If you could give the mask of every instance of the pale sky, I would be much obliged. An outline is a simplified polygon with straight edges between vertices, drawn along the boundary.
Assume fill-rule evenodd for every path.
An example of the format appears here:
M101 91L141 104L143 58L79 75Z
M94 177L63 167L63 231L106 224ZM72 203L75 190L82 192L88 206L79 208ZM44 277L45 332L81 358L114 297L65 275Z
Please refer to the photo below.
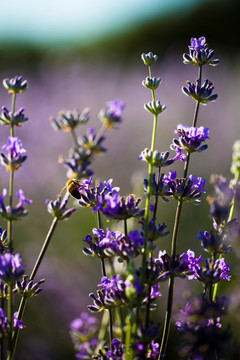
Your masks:
M102 36L108 33L121 31L144 20L148 20L157 16L163 16L173 11L178 12L193 7L204 0L6 0L0 0L0 12L1 16L0 27L0 41L21 40L32 42L36 42L41 44L61 41L65 41L69 39L83 43Z

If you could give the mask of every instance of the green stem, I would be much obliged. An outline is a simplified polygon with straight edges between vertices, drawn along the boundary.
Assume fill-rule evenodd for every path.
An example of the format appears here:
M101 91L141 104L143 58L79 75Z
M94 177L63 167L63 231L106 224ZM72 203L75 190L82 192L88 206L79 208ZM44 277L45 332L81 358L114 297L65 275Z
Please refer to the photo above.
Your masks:
M169 282L168 289L168 293L167 308L164 323L163 335L160 350L159 359L164 359L169 335L170 329L170 325L172 310L173 297L174 281L174 277L170 277Z
M229 216L227 222L228 222L233 219L234 212L235 208L235 204L236 200L235 201L236 191L235 193L232 201L232 205L230 209ZM219 282L215 284L213 288L213 293L212 297L213 301L215 301L219 288L219 286L220 282ZM223 256L223 254L220 254L219 258L220 260ZM238 181L238 178L235 180Z
M167 307L165 316L163 334L161 343L159 359L165 358L165 354L167 346L170 329L171 318L172 310L173 295L174 283L174 277L169 278L168 294ZM182 202L183 201L179 200L177 206L176 212L173 232L172 239L171 253L172 261L174 261L176 256L177 246L177 240L180 222L182 207ZM200 103L201 102L197 101L195 108L192 125L194 127L196 127L198 116ZM187 155L187 160L184 166L183 178L187 178L188 169L190 160L190 151ZM199 66L199 71L198 75L199 79L199 86L201 86L202 74L202 66Z
M58 222L58 219L55 217L52 222L49 230L43 245L36 262L31 274L29 278L29 280L34 280L35 277L40 266L47 249ZM28 297L24 296L21 299L18 310L18 320L22 320L26 306L27 298ZM13 346L12 356L7 359L8 360L12 360L15 352L19 333L19 329L17 328L14 333L12 339L12 348Z
M143 284L144 282L145 276L145 272L147 261L147 253L146 255L147 248L148 226L150 210L150 201L151 187L153 175L153 166L150 162L149 164L148 171L148 184L146 198L145 210L144 219L144 236L146 240L144 246L144 250L142 258L142 271L141 278ZM157 131L158 115L155 114L154 117L152 133L151 147L151 151L153 152L155 148L156 136ZM152 100L155 101L155 92L152 88L151 92L152 94ZM153 78L152 77L152 73L151 66L148 66L149 70L149 77Z
M71 132L73 140L73 141L76 148L77 150L79 146L79 145L76 133L73 128Z
M10 172L9 183L9 210L10 218L8 219L7 226L8 242L9 252L13 254L13 225L12 221L11 216L13 205L13 190L14 174L14 170L11 166ZM13 345L12 341L13 331L13 285L9 283L8 288L8 320L9 324L8 339L8 345L7 356L10 360L11 359L13 351ZM14 93L12 97L12 117L15 111L16 94ZM10 131L10 136L14 138L14 126L15 125L11 124Z
M9 284L8 287L8 319L9 323L8 338L8 344L7 359L11 359L13 351L12 337L13 331L13 288L12 284Z

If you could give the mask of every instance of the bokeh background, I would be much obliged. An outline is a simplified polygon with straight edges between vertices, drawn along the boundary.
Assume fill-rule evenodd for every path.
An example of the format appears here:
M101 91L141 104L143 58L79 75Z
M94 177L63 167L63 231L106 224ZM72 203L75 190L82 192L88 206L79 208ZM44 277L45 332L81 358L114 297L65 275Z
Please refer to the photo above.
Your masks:
M105 145L108 150L103 156L97 157L93 165L97 178L105 181L113 177L115 186L120 186L122 196L134 192L142 196L142 181L146 173L146 165L137 158L143 149L150 146L152 118L144 109L143 104L150 100L150 92L140 84L147 75L147 70L141 60L141 53L152 51L158 55L159 61L153 68L154 76L161 77L163 81L156 95L167 107L167 111L160 117L157 145L158 150L164 151L168 149L173 137L173 129L180 123L190 126L195 104L180 91L186 80L195 81L197 74L197 68L182 63L182 53L187 52L191 37L206 36L210 48L214 48L216 57L222 59L219 67L205 67L203 77L212 80L219 95L218 100L200 109L199 124L210 128L209 151L192 156L190 171L209 180L211 173L220 173L230 178L232 143L240 137L239 105L240 79L240 49L238 31L240 4L238 0L103 0L99 1L57 0L36 2L29 0L10 0L0 4L1 19L0 24L0 79L21 75L29 81L29 91L17 96L17 109L23 106L29 121L23 127L16 129L16 135L20 137L28 154L28 160L15 176L15 186L24 189L26 196L33 200L28 217L15 225L15 252L21 252L26 271L30 273L51 222L51 216L46 212L45 199L54 199L66 182L66 169L58 163L59 154L66 157L72 142L70 135L60 132L54 132L49 122L50 115L56 116L59 110L82 109L87 106L91 108L91 118L88 124L76 129L79 136L85 134L88 126L100 127L98 113L108 100L120 99L126 103L122 125L107 134ZM16 359L55 360L75 358L69 333L69 323L92 302L87 295L95 290L100 278L100 264L94 259L82 255L83 240L97 222L89 210L79 209L70 220L59 224L36 279L46 278L43 294L28 302L24 320L27 326L21 333ZM209 208L204 199L202 206L185 205L179 237L179 252L191 248L198 254L202 252L197 235L198 231L210 229ZM233 299L229 319L236 337L239 324L239 251L235 245L235 251L227 257L233 268L233 285L226 284L224 291ZM173 223L175 203L161 205L160 222L166 221L171 231ZM190 283L182 281L177 283L175 308L184 301L183 295ZM11 98L2 86L0 92L0 104L11 108ZM0 132L0 145L5 144L10 130L2 125ZM2 166L0 174L1 188L8 186L8 175ZM170 242L170 237L159 243L159 248L169 250ZM177 345L173 335L170 340L175 358ZM201 293L201 287L196 286L196 293ZM208 182L207 189L212 192L212 188ZM1 221L1 225L4 229L6 224ZM161 307L165 306L165 297ZM162 293L166 290L163 284Z

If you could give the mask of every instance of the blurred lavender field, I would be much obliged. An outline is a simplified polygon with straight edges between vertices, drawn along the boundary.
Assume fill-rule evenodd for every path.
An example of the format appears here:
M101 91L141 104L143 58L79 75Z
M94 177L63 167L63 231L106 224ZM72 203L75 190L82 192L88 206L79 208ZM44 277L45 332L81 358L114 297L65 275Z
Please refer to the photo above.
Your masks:
M149 100L141 82L146 76L139 54L135 64L127 67L123 65L107 66L103 63L87 63L77 59L71 64L51 63L51 58L47 57L42 61L36 74L22 74L29 82L29 91L17 97L17 108L24 106L29 120L28 124L18 129L16 135L21 137L29 157L24 170L20 169L16 174L16 184L25 189L26 195L34 201L27 218L17 224L15 232L16 242L16 250L22 253L23 260L30 272L49 226L51 219L47 212L44 202L46 198L54 199L66 182L66 171L57 161L59 155L66 156L72 140L69 134L53 131L49 121L50 115L56 115L60 109L70 110L89 106L91 110L91 118L88 124L76 129L79 135L84 134L88 126L101 127L97 115L107 100L118 98L126 102L123 124L107 134L106 146L108 151L94 163L95 174L100 180L114 179L114 184L121 187L123 195L138 191L142 192L141 183L144 176L144 167L138 157L141 151L149 145L151 117L144 111L143 104ZM38 276L47 279L42 295L29 302L25 318L27 327L24 331L28 341L20 341L17 359L28 359L28 352L36 359L58 359L71 354L71 343L68 333L68 323L84 309L89 302L88 295L99 282L99 268L93 259L84 257L81 251L83 247L82 241L95 225L95 219L88 210L79 209L69 221L60 223ZM209 179L211 173L222 173L228 177L231 160L232 143L240 137L240 124L238 120L238 89L240 89L240 70L238 62L230 65L224 58L224 54L217 54L221 61L220 66L211 70L210 78L214 84L220 99L206 107L201 107L199 124L210 128L209 150L201 154L201 161L191 161L191 172ZM173 136L173 131L179 123L191 124L194 105L192 101L182 93L181 88L187 80L195 81L196 75L193 68L183 65L181 55L170 53L154 67L155 74L163 79L159 94L160 101L167 106L167 110L160 120L157 149L164 151L168 149ZM197 238L198 231L207 229L210 225L208 205L204 203L200 206L193 209L186 204L180 232L187 232L189 237L181 239L180 248L190 247L200 252L199 240ZM170 205L162 204L163 214L162 221L166 221L170 229L173 219L174 204ZM10 107L9 98L1 88L0 96L2 104ZM0 139L2 145L9 133L7 128L2 127ZM1 175L1 184L6 184L7 176L2 170ZM1 78L14 75L9 70L1 74ZM158 246L164 248L168 246L168 238ZM235 273L239 271L239 266L235 265ZM239 256L235 250L233 257ZM210 192L212 186L207 186ZM193 224L190 228L187 222Z
M15 235L16 252L20 252L27 269L26 273L30 273L51 222L51 216L47 213L45 199L54 200L66 182L66 170L58 161L59 154L66 157L72 142L71 135L60 132L54 132L49 121L51 115L56 116L59 110L70 110L90 107L90 121L76 130L78 135L84 135L90 125L100 129L98 113L108 100L119 99L126 103L122 125L108 133L105 145L108 151L93 163L96 177L101 180L114 179L113 185L120 187L122 196L132 193L142 195L142 184L146 168L138 158L141 151L150 144L152 120L150 115L145 111L143 105L150 100L149 94L140 83L148 75L141 61L141 53L156 50L144 47L134 59L124 61L123 57L119 60L108 62L104 56L95 57L74 56L64 47L60 57L53 51L48 51L34 67L28 70L22 63L0 69L0 79L21 75L29 81L29 91L17 96L16 108L24 107L29 121L25 126L16 130L16 135L21 138L28 155L28 160L23 168L16 172L15 184L24 190L27 197L33 200L28 217L15 225ZM28 302L23 322L28 326L21 332L16 359L53 360L74 358L73 348L68 331L70 322L91 302L88 296L100 282L99 265L94 259L85 257L82 253L83 243L82 241L97 222L89 210L79 208L69 221L61 222L58 226L36 280L46 278L41 295ZM233 59L223 50L216 50L216 57L222 60L217 68L204 69L203 77L212 81L219 96L216 102L200 107L199 124L210 128L209 149L200 155L198 153L190 163L190 173L205 177L208 181L212 173L222 174L229 178L233 142L240 138L239 103L240 77L240 61L238 53ZM187 80L196 81L198 71L182 63L182 53L186 51L190 37L199 35L188 31L176 50L172 44L162 57L160 49L156 51L160 61L153 67L154 75L162 78L162 84L159 89L158 98L167 106L167 110L160 118L157 147L160 152L168 150L173 137L173 130L181 123L191 126L194 109L194 102L182 93L181 89ZM191 205L185 204L179 238L179 252L191 247L199 255L201 249L197 235L198 231L210 229L209 207L204 199L202 205L193 209ZM239 261L240 251L233 243L234 251L227 256L227 261L231 264L234 277L230 288L227 283L224 292L232 298L229 319L236 337L240 319ZM161 222L165 221L171 231L174 217L175 203L161 205ZM188 291L188 281L176 283L176 297L181 303L183 291ZM10 98L0 86L0 105L10 107ZM9 128L1 126L0 146L6 143L9 132ZM0 173L1 188L8 185L8 176L3 168ZM170 248L170 239L159 240L159 249ZM207 38L210 46L215 48L215 44ZM210 194L213 187L206 185ZM165 283L160 289L164 295ZM206 35L203 29L199 36Z

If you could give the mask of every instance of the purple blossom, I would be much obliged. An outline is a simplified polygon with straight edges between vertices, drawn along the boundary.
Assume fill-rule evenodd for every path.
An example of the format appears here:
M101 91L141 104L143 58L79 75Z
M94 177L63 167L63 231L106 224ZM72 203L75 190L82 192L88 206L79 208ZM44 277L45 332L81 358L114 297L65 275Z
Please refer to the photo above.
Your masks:
M184 309L181 310L177 317L176 325L181 333L181 345L179 349L179 353L180 357L187 360L187 359L191 358L195 360L200 359L206 359L213 360L217 358L228 359L229 347L226 353L224 348L230 338L229 330L222 330L220 321L222 315L225 315L230 301L226 297L222 297L210 302L205 298L191 298L187 303Z
M21 258L20 254L16 253L18 254L5 253L0 255L0 278L4 281L9 284L14 284L24 273L24 268L26 268L22 265Z
M28 120L28 119L24 114L24 108L21 108L17 111L13 113L10 111L4 106L3 108L2 106L2 112L0 115L0 124L9 125L20 126Z
M17 292L21 295L26 297L30 297L39 295L42 291L42 288L40 288L40 285L45 282L45 279L42 279L36 283L32 282L34 281L32 280L27 281L28 276L26 275L24 275L22 281L18 280L16 281L15 288L12 290L16 293Z
M45 201L45 204L46 202L48 212L54 217L60 220L68 219L76 209L77 208L71 207L73 208L67 209L68 198L67 200L66 198L63 202L61 198L59 198L54 201L48 200Z
M20 139L16 137L13 137L9 136L7 144L6 144L1 147L9 153L6 157L3 153L0 153L0 157L1 163L5 166L7 171L13 170L17 170L27 158L26 154L25 156L26 150L22 147L22 143Z
M111 101L108 101L106 104L108 108L107 109L107 110L102 109L99 113L99 117L102 122L106 127L108 129L110 129L114 127L114 126L122 121L122 113L125 107L125 103L119 100L115 100Z
M10 79L8 78L4 79L3 82L3 86L7 89L10 94L14 94L23 92L27 90L28 88L28 84L26 80L22 80L22 76L15 76L15 77Z
M221 175L215 175L217 174L211 176L210 183L214 185L215 196L207 196L207 200L210 206L210 214L213 220L213 226L217 231L221 232L227 223L234 195L234 191L231 187L230 182L226 178Z
M214 66L218 65L219 61L218 59L214 59L214 50L208 48L205 37L200 37L199 39L195 38L191 38L191 44L189 47L189 54L184 53L183 56L183 60L184 64L188 64L191 63L196 66L202 66L206 64L208 64Z
M121 195L117 192L112 193L110 192L103 197L98 197L98 205L93 208L93 211L100 211L105 217L109 219L122 220L127 219L131 217L138 217L143 215L143 211L140 210L138 205L141 201L141 198L137 198L135 201L135 195L131 194L126 198L119 196Z
M118 231L114 232L107 228L106 232L102 229L95 229L95 227L92 231L95 236L87 235L84 241L89 245L83 249L84 254L94 256L101 259L107 258L111 258L115 256L119 257L118 261L121 262L124 260L129 260L135 257L141 253L145 240L141 234L136 230L130 231L127 236Z
M186 161L186 157L183 153L182 155L182 150L177 147L175 148L177 149L172 149L176 151L176 156L173 158L169 158L170 153L168 151L166 152L161 152L161 153L155 150L155 151L150 150L147 148L141 152L140 156L139 154L139 159L153 165L153 166L158 167L163 167L171 165L176 161L179 160Z
M80 124L85 124L89 119L89 108L85 108L82 112L76 109L72 111L67 111L63 110L59 112L57 118L55 118L52 116L50 117L50 121L55 131L56 130L63 130L67 132L71 132L74 129Z
M159 281L165 280L169 277L173 276L176 277L185 278L190 276L194 274L195 268L201 261L203 257L196 258L194 252L190 250L182 254L178 254L174 260L167 254L165 250L163 251L159 250L158 258L154 258L153 261L155 267L154 271L155 271Z
M110 309L118 307L134 307L139 306L139 303L145 304L150 301L150 307L153 302L155 298L161 296L161 293L157 290L159 289L159 285L151 289L151 298L148 297L147 292L147 287L141 284L139 274L133 274L128 275L125 281L120 279L120 274L114 275L112 279L111 279L106 276L102 277L101 282L98 286L102 288L96 291L96 296L93 292L89 294L93 301L93 305L89 305L88 309L93 312L100 312L106 309Z
M206 79L202 85L201 86L200 79L197 79L195 84L189 81L187 81L187 88L186 86L182 87L182 90L184 94L188 96L193 98L196 101L204 105L211 101L215 101L217 99L218 95L216 94L212 94L212 93L214 89L213 83L207 79Z
M90 161L86 161L82 162L82 160L77 157L75 157L76 153L76 151L74 155L72 158L65 160L61 158L60 157L59 162L63 164L67 169L67 176L69 179L71 178L79 180L83 178L89 177L93 175L94 173L95 172L91 169L88 169L88 167L91 163Z
M190 279L195 278L199 281L209 286L215 284L224 279L228 281L230 281L231 277L229 273L230 271L230 265L226 263L224 258L218 259L215 261L211 258L207 258L205 261L205 266L201 268L199 264L193 264L192 268L194 271L193 275L188 276Z
M209 130L208 128L200 127L192 127L184 126L180 123L177 127L177 130L174 130L174 134L178 134L179 139L173 139L173 142L170 147L171 149L176 151L179 148L185 151L190 152L196 152L194 151L200 152L206 150L208 147L207 143L202 145L202 144L206 139L210 139L209 136Z
M26 204L31 204L32 200L26 198L22 189L17 190L17 196L19 200L18 204L10 210L10 206L5 206L4 201L4 200L7 195L7 189L4 188L0 197L0 212L1 216L5 219L17 220L24 216L26 216L28 213L24 206Z
M106 138L102 136L97 139L97 134L94 127L92 127L88 129L87 134L78 139L78 142L80 146L81 146L92 155L93 153L98 154L107 150L101 145L102 143L105 139Z
M200 231L198 235L198 237L201 241L201 245L203 246L204 250L212 254L225 254L233 250L230 244L230 240L232 236L235 232L236 224L236 219L232 219L230 222L225 225L221 232L211 231L210 232L206 231Z
M196 175L190 175L187 179L183 178L178 180L176 171L171 170L168 175L161 174L158 184L155 179L155 175L153 175L151 190L151 195L161 196L165 202L169 201L170 196L176 200L190 202L194 204L200 204L201 200L202 193L205 193L206 191L204 187L206 181L200 177L196 177ZM148 180L144 179L144 185L145 193L147 192L148 184Z
M94 212L97 206L98 208L99 203L102 204L105 202L104 197L109 193L114 194L118 192L119 192L120 188L118 187L112 187L112 184L113 180L111 179L107 180L109 181L104 181L104 183L100 183L94 187L90 186L92 185L92 178L88 179L90 180L85 180L85 179L81 182L78 188L81 197L78 203L81 206L94 208Z

